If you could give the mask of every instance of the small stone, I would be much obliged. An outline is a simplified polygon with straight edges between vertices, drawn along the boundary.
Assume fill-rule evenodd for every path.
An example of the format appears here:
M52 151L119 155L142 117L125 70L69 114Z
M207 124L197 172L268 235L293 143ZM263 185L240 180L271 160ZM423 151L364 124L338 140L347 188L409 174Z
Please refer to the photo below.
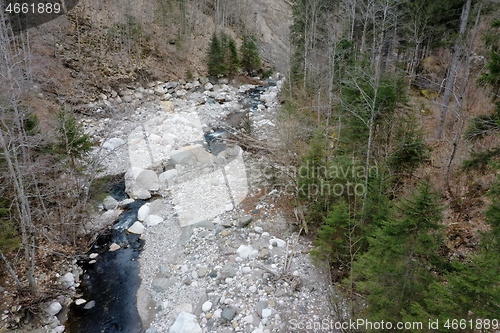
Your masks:
M135 200L131 198L127 198L129 199L126 199L120 202L119 205L121 207L123 207L132 203L136 201Z
M236 313L236 309L230 305L222 310L221 317L227 320L228 321L230 321L235 317Z
M145 228L143 224L141 222L137 221L127 230L130 233L137 234L141 234L143 233Z
M224 280L227 278L231 278L235 276L236 274L236 270L232 265L228 264L224 266L221 271L220 276L221 279Z
M147 333L157 333L158 331L159 330L155 327L151 327L149 328L144 332Z
M206 267L200 267L197 271L198 278L199 277L201 278L204 277L209 273L209 269Z
M109 251L112 252L113 252L120 249L121 247L121 246L115 243L112 243L109 248Z
M272 238L274 239L270 239L269 242L270 245L275 246L282 248L286 246L286 242L283 240L276 238Z
M265 308L267 309L263 309L262 312L262 318L267 318L271 316L272 314L272 309Z
M263 228L256 226L255 228L254 226L254 231L259 234L262 234L263 232Z
M213 316L214 319L219 319L221 318L222 310L223 309L218 309L214 311Z
M91 260L90 259L89 264L95 264L96 262L96 260Z
M258 314L262 319L262 314L263 310L267 308L268 302L266 301L262 301L262 300L257 303L256 308Z
M225 211L230 211L234 209L234 207L232 203L228 203L230 204L226 204L225 207Z
M249 287L249 291L253 293L255 293L257 291L257 287L253 285Z
M178 305L174 308L174 312L176 316L180 314L182 312L192 313L193 309L192 310L192 305L189 303L183 303Z
M63 325L58 325L60 326L56 326L52 331L54 333L63 333L65 330L65 326Z
M230 233L227 229L223 229L221 232L221 236L225 237L229 235Z
M75 299L75 304L78 306L86 303L87 301L84 299L80 298L76 300Z
M186 312L181 312L177 317L173 325L169 328L169 333L201 333L202 331L201 327L196 323L196 316L190 313Z
M212 270L209 275L211 278L216 278L217 276L217 272L216 270Z
M202 311L204 312L208 312L212 307L212 303L209 301L205 301L207 302L203 303L202 307Z
M258 256L258 258L264 260L266 260L270 258L270 252L267 248L263 248L259 251Z
M251 268L247 266L243 267L242 268L242 272L246 274L250 273L251 272Z
M252 253L253 249L254 250L251 245L240 245L240 246L237 250L237 254L243 259L247 259Z
M243 228L250 224L253 220L253 217L249 215L245 215L247 216L243 216L239 218L238 219L238 227Z
M94 300L92 300L88 302L84 307L84 309L88 310L93 308L95 305L96 304Z
M98 254L97 253L93 253L89 255L90 260L91 259L94 259L98 257Z
M242 323L247 324L252 324L254 321L254 319L252 315L249 315L241 319Z

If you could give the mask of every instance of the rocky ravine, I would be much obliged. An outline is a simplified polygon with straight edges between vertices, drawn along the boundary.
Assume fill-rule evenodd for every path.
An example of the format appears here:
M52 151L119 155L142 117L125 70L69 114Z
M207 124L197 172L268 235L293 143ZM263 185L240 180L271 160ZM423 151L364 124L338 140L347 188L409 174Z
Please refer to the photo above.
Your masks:
M261 191L259 179L248 180L253 157L237 146L225 143L223 139L216 144L207 144L206 140L224 136L223 128L251 122L253 135L271 142L277 114L277 93L283 83L276 78L267 89L255 90L256 86L231 84L224 79L212 83L205 79L188 82L158 82L145 87L131 87L103 97L101 101L89 106L94 112L112 115L96 121L91 118L84 120L87 132L102 143L95 153L104 156L105 174L125 173L126 190L131 199L150 199L138 212L137 221L131 226L116 226L141 235L146 244L140 258L140 275L142 283L137 294L139 312L146 332L194 333L200 332L293 332L298 322L311 323L331 319L333 314L330 302L331 294L327 275L312 264L309 253L313 245L289 228L289 222L274 207L274 203L282 194L275 190L255 199L255 207L245 212L239 205L245 198L254 197ZM109 197L103 204L105 218L97 219L99 225L115 218L122 204ZM119 250L119 245L111 244L110 251ZM249 117L243 113L251 109Z

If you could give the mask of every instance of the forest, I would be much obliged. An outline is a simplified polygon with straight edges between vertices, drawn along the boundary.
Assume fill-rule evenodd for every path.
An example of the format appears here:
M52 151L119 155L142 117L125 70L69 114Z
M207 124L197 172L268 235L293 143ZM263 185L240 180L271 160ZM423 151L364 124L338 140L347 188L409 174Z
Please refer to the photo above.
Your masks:
M83 130L77 106L117 85L138 81L153 81L166 78L267 76L280 69L287 79L279 97L281 103L279 131L282 153L271 158L282 181L276 183L290 193L301 232L315 244L311 253L319 266L325 268L338 295L331 300L339 310L335 316L340 320L364 318L376 322L426 322L436 319L449 325L439 329L443 332L489 332L500 327L500 181L498 177L500 147L500 2L496 0L293 0L285 2L291 9L288 52L273 62L274 53L262 46L264 37L250 21L247 2L186 0L164 1L149 5L136 15L117 15L113 22L104 23L97 6L78 7L66 17L59 35L52 33L50 51L31 46L47 31L37 30L32 34L15 32L0 15L0 268L0 292L5 280L12 280L17 291L9 296L34 312L37 305L61 291L48 282L48 273L79 255L94 239L86 233L84 220L93 214L93 210L112 178L99 178L101 155L88 154L97 145ZM201 17L210 17L210 26L197 25ZM51 80L48 71L69 73ZM51 57L56 65L36 65ZM192 50L202 38L204 49ZM45 95L34 93L36 85ZM188 52L197 54L186 61Z
M387 1L365 0L339 1L306 0L293 2L292 49L289 88L284 108L287 115L309 125L299 130L308 145L294 147L302 152L297 181L297 202L306 214L304 223L316 236L314 255L329 263L332 279L347 295L348 317L399 322L427 322L430 317L444 322L451 318L463 319L462 325L444 327L442 331L490 331L491 326L473 327L465 325L465 321L497 318L500 312L499 265L498 258L499 206L497 170L500 99L500 38L499 3L494 1Z

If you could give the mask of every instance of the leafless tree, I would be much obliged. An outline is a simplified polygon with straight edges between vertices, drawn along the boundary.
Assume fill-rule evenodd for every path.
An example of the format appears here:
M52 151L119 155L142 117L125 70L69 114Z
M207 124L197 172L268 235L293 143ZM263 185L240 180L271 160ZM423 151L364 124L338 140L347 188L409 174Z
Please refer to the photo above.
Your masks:
M32 206L30 202L30 194L28 188L32 180L32 174L34 167L30 150L32 146L25 127L25 123L28 117L26 110L21 103L31 83L31 62L29 46L29 32L21 32L16 36L6 21L2 10L0 16L0 152L7 166L8 178L15 194L13 205L16 211L22 238L22 244L26 269L26 276L30 290L35 294L37 290L37 283L35 277L35 232L32 215Z

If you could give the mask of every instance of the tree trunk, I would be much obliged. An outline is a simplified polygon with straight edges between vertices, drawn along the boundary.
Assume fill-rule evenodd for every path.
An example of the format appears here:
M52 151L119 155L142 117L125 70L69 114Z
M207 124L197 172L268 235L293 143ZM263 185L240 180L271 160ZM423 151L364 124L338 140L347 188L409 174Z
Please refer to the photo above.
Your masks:
M436 138L441 139L443 132L447 114L452 95L458 68L459 59L462 53L463 41L466 28L467 24L468 17L470 12L472 0L467 0L462 11L460 28L459 35L455 43L453 56L449 70L447 76L445 90L442 102L442 106L438 122L436 133Z

